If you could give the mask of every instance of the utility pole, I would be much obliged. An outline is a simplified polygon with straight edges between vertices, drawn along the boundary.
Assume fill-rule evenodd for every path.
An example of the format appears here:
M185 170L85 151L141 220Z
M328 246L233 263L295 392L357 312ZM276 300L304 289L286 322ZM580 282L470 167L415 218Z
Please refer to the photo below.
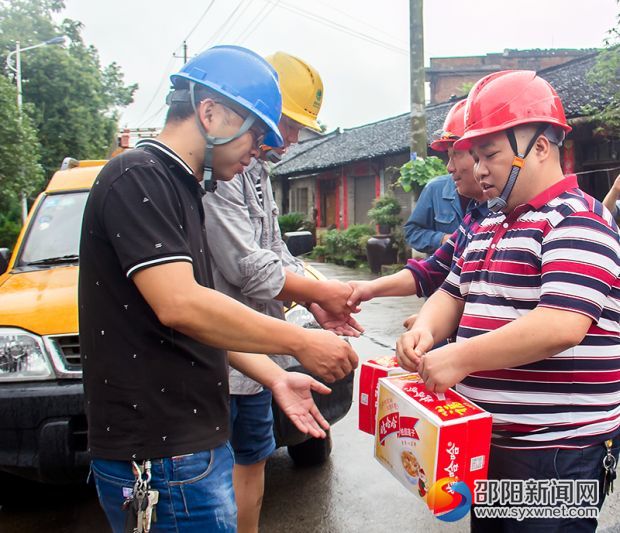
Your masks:
M183 45L182 46L183 50L183 54L182 56L183 60L183 64L186 64L188 60L188 46L186 41L183 41ZM180 56L175 53L173 53L173 57L177 58L181 58L181 56Z
M423 9L423 0L409 0L410 16L410 146L411 158L427 156L427 133L425 111L425 85L424 52Z

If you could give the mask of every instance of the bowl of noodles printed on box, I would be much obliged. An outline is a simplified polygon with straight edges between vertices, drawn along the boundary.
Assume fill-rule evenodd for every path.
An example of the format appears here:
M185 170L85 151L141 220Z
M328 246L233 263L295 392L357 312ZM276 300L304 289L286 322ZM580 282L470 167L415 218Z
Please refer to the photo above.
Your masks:
M406 476L407 480L413 484L417 484L418 482L419 473L420 465L416 457L412 451L408 449L406 449L401 452L401 463Z

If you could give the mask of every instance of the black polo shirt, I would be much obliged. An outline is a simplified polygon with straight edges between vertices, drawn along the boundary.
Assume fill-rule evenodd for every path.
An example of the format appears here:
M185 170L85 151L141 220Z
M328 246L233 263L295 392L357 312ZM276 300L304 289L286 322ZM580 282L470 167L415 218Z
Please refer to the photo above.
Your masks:
M79 320L90 450L93 457L113 460L150 459L191 453L216 447L227 440L229 431L228 370L225 352L205 345L161 324L132 281L132 276L142 269L165 263L183 261L191 263L196 281L203 286L212 287L200 187L191 170L173 151L161 143L149 140L114 158L104 167L93 186L85 208L80 245Z

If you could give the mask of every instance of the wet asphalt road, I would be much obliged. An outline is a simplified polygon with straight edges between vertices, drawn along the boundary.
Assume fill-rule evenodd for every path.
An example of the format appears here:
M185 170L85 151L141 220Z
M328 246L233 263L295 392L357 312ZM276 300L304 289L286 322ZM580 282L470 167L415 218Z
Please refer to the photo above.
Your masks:
M446 524L434 518L419 499L408 492L373 459L373 438L357 430L357 395L348 416L332 427L333 450L330 460L321 467L295 468L285 449L278 450L267 464L266 492L261 519L261 533L336 533L423 532L427 533L469 531L468 518L454 524ZM109 531L93 489L84 486L70 489L55 487L33 495L20 507L0 508L0 533L96 533ZM419 309L421 302L413 297L401 298L385 298L366 303L357 318L366 329L366 336L351 342L362 360L391 353L384 345L393 346L396 338L402 331L402 320ZM600 520L599 532L620 532L620 497L617 492L606 500ZM326 276L341 279L370 279L370 275L357 273L347 268L322 264L317 266Z

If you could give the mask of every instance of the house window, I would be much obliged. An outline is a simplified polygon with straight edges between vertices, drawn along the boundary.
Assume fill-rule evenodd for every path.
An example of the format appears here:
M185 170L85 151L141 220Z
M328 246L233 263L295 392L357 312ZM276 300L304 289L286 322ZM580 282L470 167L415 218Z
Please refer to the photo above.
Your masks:
M308 187L300 187L295 190L293 196L293 206L292 211L296 212L300 212L306 214L308 210Z

